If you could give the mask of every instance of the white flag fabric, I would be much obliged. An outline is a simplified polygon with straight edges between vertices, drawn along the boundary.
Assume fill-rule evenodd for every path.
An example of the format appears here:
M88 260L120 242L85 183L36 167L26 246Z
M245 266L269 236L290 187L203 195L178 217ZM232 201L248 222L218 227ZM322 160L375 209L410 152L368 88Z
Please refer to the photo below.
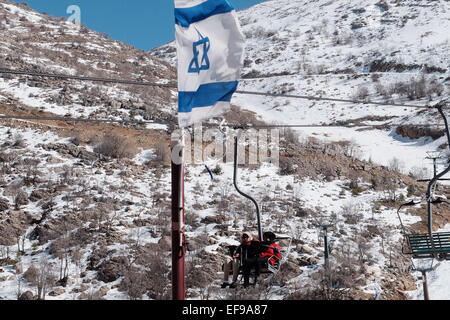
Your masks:
M245 40L239 24L236 12L228 0L175 0L175 29L178 60L178 114L180 127L186 127L198 122L220 115L229 110L231 98L237 88L243 63Z

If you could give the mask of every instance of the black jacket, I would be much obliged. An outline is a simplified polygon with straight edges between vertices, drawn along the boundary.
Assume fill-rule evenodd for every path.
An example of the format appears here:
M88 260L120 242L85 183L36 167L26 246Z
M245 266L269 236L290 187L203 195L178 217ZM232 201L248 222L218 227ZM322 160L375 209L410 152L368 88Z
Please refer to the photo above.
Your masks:
M249 245L244 245L242 244L237 247L235 253L239 253L239 257L241 261L245 261L250 258L257 257L261 252L261 245L259 240L255 239L251 241Z

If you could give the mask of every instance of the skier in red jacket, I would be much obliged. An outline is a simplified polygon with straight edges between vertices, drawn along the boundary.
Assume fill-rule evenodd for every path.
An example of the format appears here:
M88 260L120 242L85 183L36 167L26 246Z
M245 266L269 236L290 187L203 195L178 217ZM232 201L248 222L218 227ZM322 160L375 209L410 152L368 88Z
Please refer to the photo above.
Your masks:
M265 250L261 253L261 258L264 258L263 262L265 262L269 261L272 266L274 266L277 261L278 263L281 259L281 248L278 244L274 242L276 238L275 234L271 232L266 232L263 237L264 239L262 246Z

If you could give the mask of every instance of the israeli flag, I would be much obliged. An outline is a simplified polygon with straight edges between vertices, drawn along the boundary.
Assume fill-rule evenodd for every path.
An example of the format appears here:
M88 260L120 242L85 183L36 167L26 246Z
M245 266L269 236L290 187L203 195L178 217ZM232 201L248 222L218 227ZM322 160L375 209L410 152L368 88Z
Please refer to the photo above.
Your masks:
M237 89L244 58L245 39L240 27L236 12L228 0L175 0L175 17L176 23L175 28L178 59L178 78L179 124L182 128L207 119L220 115L229 110L232 96Z

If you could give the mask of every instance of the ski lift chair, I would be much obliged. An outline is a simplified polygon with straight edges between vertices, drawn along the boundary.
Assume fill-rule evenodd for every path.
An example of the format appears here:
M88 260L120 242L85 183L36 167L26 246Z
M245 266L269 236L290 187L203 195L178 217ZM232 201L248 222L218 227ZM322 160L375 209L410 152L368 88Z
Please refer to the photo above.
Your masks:
M291 249L292 241L292 237L286 236L280 236L275 239L275 243L276 242L284 240L288 240L289 242L288 246L281 246L281 258L279 258L274 255L269 258L265 267L261 270L261 274L267 274L269 275L265 281L267 283L272 286L272 285L276 284L276 278L281 269L282 265L286 262L289 256ZM274 266L270 262L271 258L275 259Z
M450 166L439 174L434 176L431 180L429 184L426 197L428 206L428 233L424 234L407 234L402 223L402 225L406 242L406 246L402 249L403 253L412 255L413 258L421 259L430 258L435 258L439 260L450 260L450 232L433 232L432 221L432 204L449 203L441 198L432 199L433 195L432 194L438 180L450 171ZM444 120L447 138L450 146L450 134L447 119L442 110L443 104L440 104L436 107ZM409 203L404 204L398 209L397 214L403 206L419 204L412 201ZM400 215L399 218L401 223Z
M262 240L262 230L260 212L258 204L256 200L247 194L246 194L240 190L237 183L238 163L238 142L241 132L242 131L238 130L238 135L234 139L234 171L233 182L236 190L239 194L252 201L255 206L256 210L257 223L258 227L258 238ZM277 237L275 241L285 240L289 240L289 245L286 254L283 254L283 247L281 253L283 258L279 259L275 256L271 256L276 259L276 261L273 266L269 263L270 259L269 257L267 265L260 270L260 274L269 274L273 275L271 279L273 280L279 271L283 263L287 260L292 242L292 237ZM233 256L237 247L238 246L228 246L230 256ZM242 279L243 273L243 263L241 259L240 261L239 274ZM239 127L235 127L235 129L241 129L243 129ZM252 276L252 271L250 275Z
M404 240L401 253L409 255L416 259L436 258L440 260L450 260L450 232L432 233L433 237L433 241L429 240L431 239L429 234L408 233L402 223L399 213L400 209L405 206L411 206L419 204L421 203L412 201L411 202L405 203L400 206L397 212L403 231ZM444 203L439 197L438 200L431 201L430 205L435 204Z
M267 266L260 272L262 273L264 272L269 274L273 274L275 278L281 267L287 259L289 255L291 247L292 241L292 237L286 236L282 236L284 237L277 237L274 242L278 242L282 240L288 240L289 244L287 248L285 247L281 247L281 259L274 255L269 258L267 264ZM269 262L273 257L275 260L273 267L270 262Z
M275 258L275 262L273 267L269 261L268 261L266 265L261 267L260 272L260 274L274 274L278 272L281 266L281 263L283 259L283 255L282 254L282 259L279 259L279 258L275 256L271 256L268 260L272 259L270 258ZM239 271L238 275L243 277L243 269L244 261L243 259L239 259ZM228 246L229 254L232 258L236 252L237 246ZM250 276L254 276L255 269L253 267L250 274ZM232 275L233 271L231 269L230 271L230 275ZM224 265L222 265L222 271L224 271Z
M274 241L276 242L284 240L288 240L289 244L287 247L283 246L281 248L281 259L280 259L274 255L269 258L266 265L261 267L260 274L269 275L269 282L272 283L280 270L281 267L288 258L291 249L292 241L292 237L286 236L278 237ZM243 262L240 258L240 261L238 277L238 282L241 282L243 279ZM232 258L235 254L238 246L232 245L227 247L230 255ZM255 270L253 267L250 273L250 277L255 277ZM274 266L269 262L271 258L275 259ZM224 271L224 265L222 265L222 271ZM230 275L232 275L232 270L230 270Z
M443 232L439 233L432 233L432 241L429 234L411 234L407 235L407 240L409 251L407 253L411 254L414 258L418 259L427 258L431 258L435 257L439 260L450 260L450 232Z

